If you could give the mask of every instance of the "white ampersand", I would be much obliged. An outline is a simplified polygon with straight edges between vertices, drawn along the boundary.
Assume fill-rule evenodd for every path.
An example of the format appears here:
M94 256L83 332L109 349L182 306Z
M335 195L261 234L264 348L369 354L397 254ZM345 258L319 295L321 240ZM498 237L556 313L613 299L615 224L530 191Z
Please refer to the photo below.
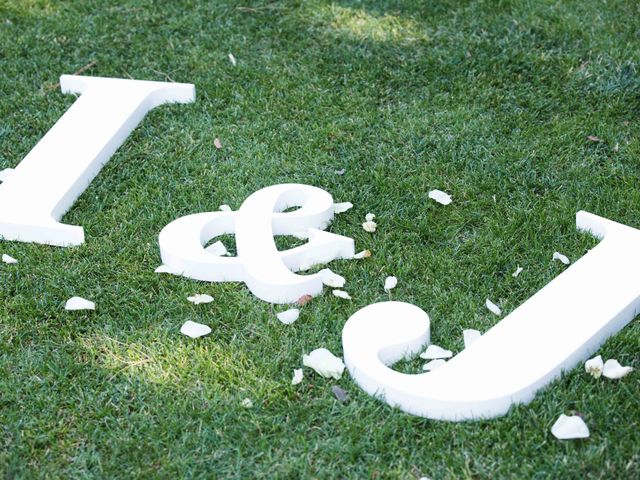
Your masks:
M165 227L159 235L159 244L163 263L172 273L199 280L217 282L244 282L253 294L265 301L273 303L291 303L306 295L314 296L321 293L323 287L322 278L320 274L300 275L294 273L304 268L338 259L352 258L354 254L354 241L350 238L323 231L330 223L334 217L333 199L329 193L316 187L299 184L282 184L261 189L248 197L236 212L209 212L190 215L177 219ZM221 257L208 252L204 247L212 238L225 234L235 234L237 257ZM274 235L292 235L309 237L308 243L285 251L278 251L274 239ZM290 207L301 207L294 211L283 212Z
M400 302L386 302L370 305L355 313L346 323L343 330L343 344L345 363L356 383L369 394L379 396L388 403L412 414L437 419L456 421L494 417L505 414L512 405L531 401L539 389L593 354L606 339L619 331L640 312L640 230L582 211L577 214L577 228L603 239L598 245L487 332L444 365L426 374L410 375L392 370L389 366L401 359L417 354L430 339L430 323L428 315L416 306Z

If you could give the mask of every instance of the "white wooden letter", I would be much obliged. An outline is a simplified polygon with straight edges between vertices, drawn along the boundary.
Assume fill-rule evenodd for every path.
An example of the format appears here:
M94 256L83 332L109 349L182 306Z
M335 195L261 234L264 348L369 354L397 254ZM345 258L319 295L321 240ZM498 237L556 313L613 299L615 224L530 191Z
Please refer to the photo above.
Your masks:
M513 404L530 402L537 391L568 370L592 355L605 340L616 333L634 318L640 309L640 231L586 212L577 212L577 228L603 239L598 245L464 350L436 370L421 375L409 375L394 371L387 366L406 356L416 355L429 341L430 325L428 315L416 306L398 302L386 302L370 305L355 313L343 328L343 343L345 363L355 381L369 394L381 396L386 402L412 414L430 418L456 421L493 417L505 414Z
M60 246L80 245L85 241L83 227L66 225L59 222L64 214L87 187L103 166L150 110L162 104L172 102L187 103L195 100L195 87L191 84L172 83L64 75L60 77L61 92L82 94L77 100L0 185L0 239L39 243Z

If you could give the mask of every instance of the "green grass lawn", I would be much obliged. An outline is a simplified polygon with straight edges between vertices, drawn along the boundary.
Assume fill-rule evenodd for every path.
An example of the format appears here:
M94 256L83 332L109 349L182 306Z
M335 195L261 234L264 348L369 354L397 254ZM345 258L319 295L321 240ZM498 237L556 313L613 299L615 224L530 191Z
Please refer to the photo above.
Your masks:
M460 352L463 328L488 329L498 321L483 305L488 296L510 312L566 268L550 258L557 249L575 261L597 242L575 230L575 213L581 209L640 228L640 3L632 0L414 1L92 1L0 0L0 169L16 166L75 99L57 88L58 77L95 62L86 75L195 83L195 104L161 106L148 115L63 219L86 229L86 245L67 249L10 242L0 242L0 251L18 258L19 265L0 264L0 476L6 478L371 478L639 478L640 472L640 384L637 371L619 381L594 380L578 367L539 393L534 401L498 419L468 423L437 422L407 415L364 394L345 373L340 381L325 380L306 368L303 384L290 386L293 369L300 367L302 354L323 346L342 356L341 328L352 313L372 302L388 299L381 286L386 275L400 279L392 298L417 304L432 316L432 342ZM258 300L241 284L207 284L153 272L160 263L157 235L166 224L185 214L216 210L223 202L235 209L255 190L284 181L307 183L328 190L336 201L352 201L356 207L337 218L330 230L356 239L356 250L370 249L374 256L364 261L334 261L329 267L346 277L351 303L326 293L303 307L300 319L290 327L280 324L273 313L281 310ZM640 369L640 325L637 319L600 349L603 356ZM580 412L592 431L589 440L559 442L549 429L561 413ZM211 325L213 334L195 341L178 333L187 319ZM64 301L75 294L96 301L96 312L65 312ZM444 208L426 197L434 187L451 193L455 202ZM211 293L216 302L194 307L185 298L195 293ZM373 236L360 227L368 211L377 214L378 230ZM330 390L336 383L349 393L349 402L339 403ZM417 359L397 367L417 373L423 363ZM518 264L525 268L518 279L510 276ZM254 408L240 405L248 396Z

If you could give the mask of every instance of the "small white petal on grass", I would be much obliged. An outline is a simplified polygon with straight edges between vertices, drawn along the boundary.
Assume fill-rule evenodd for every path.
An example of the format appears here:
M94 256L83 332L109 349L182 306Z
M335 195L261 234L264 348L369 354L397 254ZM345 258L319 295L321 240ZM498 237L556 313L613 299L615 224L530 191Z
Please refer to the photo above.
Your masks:
M605 363L603 367L602 375L607 378L612 379L619 379L630 373L634 369L629 366L621 366L617 360L613 359L608 359Z
M603 369L603 362L602 358L599 354L598 356L592 358L586 361L584 365L586 373L590 374L592 376L597 379L602 375Z
M0 171L0 182L3 182L7 180L15 171L16 170L11 168L7 168Z
M344 370L345 366L341 358L338 358L325 348L318 348L310 353L309 355L303 355L303 365L310 368L323 377L328 378L340 379Z
M365 217L365 220L368 222L370 222L374 220L376 216L375 214L371 213L367 213Z
M14 258L10 256L7 254L3 254L2 257L2 262L6 263L7 264L15 264L19 262Z
M333 295L339 298L345 299L347 300L351 300L352 298L347 292L342 290L337 289L332 291Z
M433 344L428 346L424 353L420 353L420 358L432 360L439 359L451 358L453 353L449 350L446 350L441 347Z
M437 190L431 190L428 194L429 198L443 205L449 205L452 201L452 199L450 195L442 191L435 189Z
M81 297L74 296L66 301L65 306L65 310L71 311L86 310L95 310L95 303Z
M347 211L353 207L353 204L350 202L344 202L340 203L335 203L333 206L334 213L337 214L343 213Z
M516 270L512 273L512 276L515 278L517 278L523 270L523 268L522 267L518 265Z
M554 260L558 260L563 263L563 264L568 265L571 263L567 256L564 255L558 252L554 252L552 259Z
M477 330L473 329L464 329L463 332L464 345L466 349L467 348L481 337L481 333Z
M293 377L291 383L292 385L296 385L301 383L303 379L303 370L301 369L294 369Z
M369 250L364 250L355 254L354 253L353 259L362 259L367 258L371 256L371 251Z
M337 274L330 270L331 269L326 268L319 271L318 273L322 279L323 284L329 287L334 288L341 288L345 286L346 280L345 278Z
M191 338L198 338L209 334L212 330L209 326L188 320L182 326L180 330L181 333Z
M213 302L213 297L207 294L195 294L195 295L187 297L187 300L196 305L203 304L207 304Z
M431 371L436 369L446 364L446 360L440 359L434 359L436 360L432 360L424 365L423 368L424 371Z
M219 150L220 149L222 148L222 144L219 138L215 138L214 140L214 144L215 148Z
M391 290L397 286L398 281L396 277L394 276L387 276L385 280L384 285L384 289L386 292L390 292Z
M494 303L490 300L486 299L485 305L487 309L499 317L502 313L501 309Z
M363 223L362 226L365 231L369 233L373 233L375 232L377 228L377 224L375 222L371 221L367 221Z
M241 405L246 408L251 408L253 407L253 403L251 399L250 398L246 398L242 400Z
M551 429L552 434L558 439L563 440L586 438L589 438L589 431L588 427L581 417L577 416L567 416L562 414L554 424Z
M279 313L275 315L282 324L288 325L294 323L299 317L300 312L297 308L293 308Z
M230 54L229 52L228 57L232 65L235 66L237 65L237 61L235 57L231 52Z
M230 206L226 204L223 204L219 206L219 210L224 212L228 212L232 211L232 210Z
M167 266L165 265L161 265L155 269L154 272L157 273L172 273L171 269Z
M346 169L342 168L343 169L337 170L335 172L336 174L341 176L345 174L346 173Z
M224 244L220 241L216 241L216 242L212 244L205 248L205 251L210 254L217 256L223 256L228 254L228 252Z

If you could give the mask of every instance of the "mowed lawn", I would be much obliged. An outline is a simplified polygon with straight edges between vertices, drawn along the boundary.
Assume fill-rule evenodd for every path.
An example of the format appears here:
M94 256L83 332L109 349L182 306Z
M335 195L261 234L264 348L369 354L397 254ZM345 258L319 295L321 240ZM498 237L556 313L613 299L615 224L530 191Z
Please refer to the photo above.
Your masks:
M164 105L150 112L63 219L86 230L86 244L75 249L0 241L0 251L19 259L18 265L0 264L0 478L420 478L640 478L640 325L637 318L598 352L637 369L620 381L594 380L579 366L538 394L533 402L494 420L460 423L432 421L404 414L361 392L346 372L339 381L322 378L307 368L301 385L291 386L292 369L301 367L303 354L322 346L342 356L341 331L349 316L369 303L388 299L381 285L388 274L400 280L391 298L417 304L431 315L433 342L459 353L465 327L486 331L499 320L483 306L489 297L508 314L567 267L550 259L556 250L576 261L598 242L575 229L575 213L581 209L640 228L640 3L632 0L450 1L92 1L0 0L0 169L15 167L75 100L57 87L58 78L87 66L86 75L195 83L198 99L191 105ZM297 323L283 326L274 315L285 308L259 301L241 284L209 284L153 272L160 263L157 235L164 226L181 215L216 210L224 202L236 210L248 195L265 186L287 182L313 184L356 206L336 219L329 230L355 238L356 250L371 249L372 258L332 262L329 267L346 278L351 301L336 298L328 291L303 307ZM561 443L549 431L561 413L582 415L592 432L589 439ZM178 333L186 319L212 326L211 335L194 341ZM64 301L75 294L96 301L96 312L65 312ZM454 203L444 208L426 197L434 187L452 194ZM207 292L216 299L209 305L191 305L186 296ZM361 225L367 212L376 213L377 233L366 233ZM416 359L397 366L404 371L419 373L424 362ZM337 384L350 398L341 404L331 392ZM519 264L525 269L517 279L511 275ZM222 239L231 250L233 236ZM296 244L283 238L281 248Z

